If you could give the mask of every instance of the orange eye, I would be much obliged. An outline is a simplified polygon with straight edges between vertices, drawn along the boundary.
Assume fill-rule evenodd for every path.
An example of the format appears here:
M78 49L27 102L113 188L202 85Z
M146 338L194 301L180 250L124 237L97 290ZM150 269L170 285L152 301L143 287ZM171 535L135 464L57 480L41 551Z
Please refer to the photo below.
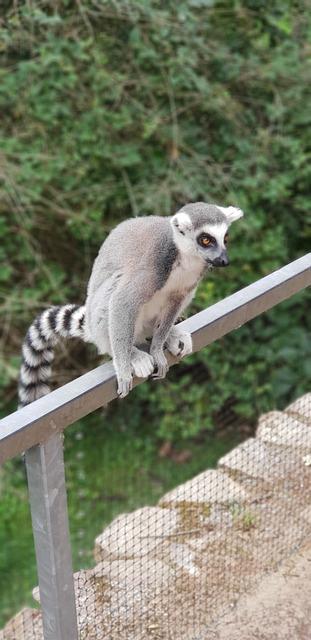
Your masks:
M206 246L210 245L211 241L208 237L203 237L201 241L204 246Z
M202 234L198 236L197 240L198 244L205 248L206 248L211 245L215 245L216 244L216 240L213 237L206 233L202 233Z

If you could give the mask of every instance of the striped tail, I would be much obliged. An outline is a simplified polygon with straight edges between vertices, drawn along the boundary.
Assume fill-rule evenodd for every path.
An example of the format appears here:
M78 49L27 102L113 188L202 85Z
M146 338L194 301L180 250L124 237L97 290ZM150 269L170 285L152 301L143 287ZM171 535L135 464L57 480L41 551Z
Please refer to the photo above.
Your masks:
M50 392L49 381L51 374L51 365L54 358L53 349L58 342L62 338L78 337L84 339L85 307L72 304L68 304L63 306L54 306L44 311L38 315L30 327L26 335L22 348L22 360L18 388L19 409Z

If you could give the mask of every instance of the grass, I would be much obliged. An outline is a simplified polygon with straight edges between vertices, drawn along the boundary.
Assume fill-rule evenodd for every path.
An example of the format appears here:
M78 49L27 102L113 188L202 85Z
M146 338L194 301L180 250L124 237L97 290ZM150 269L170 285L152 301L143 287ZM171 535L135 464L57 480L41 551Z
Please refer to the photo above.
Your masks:
M127 429L122 420L111 420L108 415L96 413L71 427L65 435L65 454L69 512L74 569L92 566L94 539L112 519L120 513L131 511L140 506L156 504L159 498L171 488L185 481L206 468L215 466L217 459L236 444L238 436L219 438L208 434L201 443L182 443L191 454L190 460L181 464L169 458L161 458L158 453L159 443L147 426ZM11 461L3 467L0 478L0 627L25 604L34 606L31 591L37 583L34 552L25 473L23 461Z

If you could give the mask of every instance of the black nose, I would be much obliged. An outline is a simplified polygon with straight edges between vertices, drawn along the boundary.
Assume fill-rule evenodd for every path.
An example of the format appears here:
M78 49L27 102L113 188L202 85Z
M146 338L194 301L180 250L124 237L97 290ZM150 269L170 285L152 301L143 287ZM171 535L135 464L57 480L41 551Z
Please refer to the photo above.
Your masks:
M216 267L224 267L229 265L229 260L227 254L226 255L225 253L220 256L214 259L213 261L213 265Z

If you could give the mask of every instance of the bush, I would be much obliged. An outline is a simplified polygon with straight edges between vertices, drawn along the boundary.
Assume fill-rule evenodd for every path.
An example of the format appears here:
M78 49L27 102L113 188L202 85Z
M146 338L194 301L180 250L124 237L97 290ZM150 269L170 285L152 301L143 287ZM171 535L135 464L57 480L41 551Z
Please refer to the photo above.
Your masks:
M22 335L37 310L48 304L84 300L86 284L93 258L110 228L127 216L154 213L169 214L188 201L202 200L237 205L245 210L245 219L232 229L231 266L225 275L215 274L201 285L192 311L201 309L306 252L310 237L308 189L310 182L308 123L310 116L307 95L310 83L308 73L310 19L307 3L278 0L268 4L253 0L209 0L102 2L68 0L62 2L5 3L0 33L3 62L0 79L2 182L0 210L1 246L1 309L3 333L0 381L5 398L13 399ZM307 340L307 296L295 298L191 358L170 374L171 383L144 385L127 401L139 415L141 405L155 424L156 433L167 438L187 437L212 426L213 418L229 398L234 400L237 413L249 419L261 410L280 405L306 389L311 367L306 364Z

